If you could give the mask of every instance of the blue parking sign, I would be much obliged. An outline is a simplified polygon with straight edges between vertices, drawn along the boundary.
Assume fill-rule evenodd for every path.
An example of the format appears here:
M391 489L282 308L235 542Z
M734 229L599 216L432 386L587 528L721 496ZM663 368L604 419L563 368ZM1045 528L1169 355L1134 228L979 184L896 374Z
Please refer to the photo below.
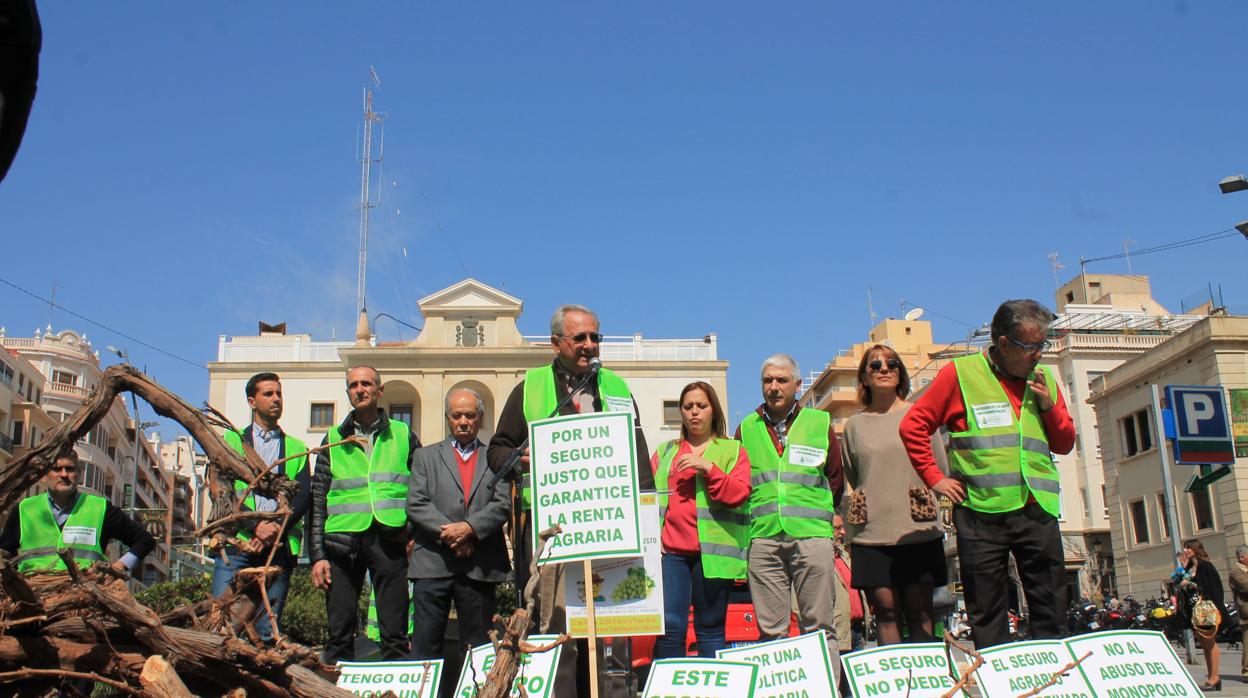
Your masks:
M1167 400L1174 414L1175 461L1182 464L1231 464L1235 462L1234 445L1222 386L1166 386Z

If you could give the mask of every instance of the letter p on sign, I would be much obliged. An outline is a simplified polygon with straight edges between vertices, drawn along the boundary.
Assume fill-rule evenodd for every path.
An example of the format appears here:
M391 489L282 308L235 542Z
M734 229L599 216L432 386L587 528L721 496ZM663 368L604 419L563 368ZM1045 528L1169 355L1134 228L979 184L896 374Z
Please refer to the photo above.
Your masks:
M1183 412L1185 416L1185 431L1190 434L1201 434L1200 422L1212 419L1217 415L1213 401L1208 394L1187 392L1181 394L1180 398L1183 402Z

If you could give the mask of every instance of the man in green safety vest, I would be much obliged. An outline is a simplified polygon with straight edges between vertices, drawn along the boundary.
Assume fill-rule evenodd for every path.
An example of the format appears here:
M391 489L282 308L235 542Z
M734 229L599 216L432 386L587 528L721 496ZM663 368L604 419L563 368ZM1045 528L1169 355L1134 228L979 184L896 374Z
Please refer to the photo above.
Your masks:
M1009 300L999 306L991 325L991 345L988 350L959 358L944 366L904 417L898 430L915 471L932 490L952 500L961 578L976 645L982 649L1010 641L1007 613L1008 561L1013 556L1028 604L1031 635L1037 639L1061 637L1065 623L1065 566L1058 521L1061 509L1059 475L1051 453L1069 454L1075 442L1074 425L1051 370L1038 364L1049 344L1047 335L1055 315L1035 300ZM941 426L949 430L950 476L941 472L932 453L930 437Z
M251 423L240 432L228 431L222 436L229 445L242 456L245 443L268 465L277 468L298 485L295 496L288 502L291 514L284 528L281 521L245 519L236 535L243 547L227 546L224 551L228 562L219 555L215 559L211 591L214 598L219 598L227 592L238 571L247 568L264 566L272 550L272 564L283 570L266 585L269 604L279 623L289 587L289 581L303 545L304 520L310 501L310 476L304 442L283 432L279 424L283 411L282 389L279 376L269 371L252 375L245 385L245 394L252 417ZM241 507L244 511L277 511L278 501L249 492ZM273 631L267 611L261 606L252 620L255 629L266 643L273 639ZM245 491L248 483L237 479L233 485L237 494Z
M601 339L598 317L587 307L569 304L556 309L551 321L551 346L556 356L552 363L529 370L522 382L513 389L501 413L486 454L490 468L496 472L501 469L515 450L527 441L529 421L547 418L565 397L572 397L559 411L562 416L590 412L632 410L634 415L639 491L654 491L654 480L648 459L649 452L640 424L639 412L626 383L612 371L602 368L583 390L573 391L593 368L591 361L598 358ZM561 564L541 567L538 589L539 633L565 633L564 577ZM516 581L522 587L527 582L529 533L528 462L527 447L520 461L520 478L516 484L518 500L513 507L520 521L513 521L512 543ZM579 694L588 696L588 676L576 676L577 647L587 643L564 644L554 687L555 695L561 698L578 695L578 681L582 688Z
M375 589L382 660L400 660L408 654L407 619L408 610L406 501L412 459L421 442L406 423L389 418L378 403L383 391L379 372L371 366L356 366L347 372L347 396L353 408L340 425L330 428L322 445L330 447L318 453L312 486L309 544L313 585L326 591L329 638L325 653L326 664L354 660L358 625L357 606L365 572L369 572ZM344 441L357 436L359 443Z
M63 571L66 566L57 551L69 548L80 567L107 561L106 550L111 539L119 540L128 547L127 552L110 566L118 572L131 573L155 546L155 540L144 527L102 496L79 490L80 465L77 454L72 450L58 455L44 479L48 492L24 498L16 510L10 515L0 536L0 554L7 558L16 557L18 570L27 573Z
M839 682L840 668L837 630L835 626L836 570L833 519L844 481L838 441L828 413L796 404L801 381L797 363L787 354L774 354L763 362L761 373L763 404L743 420L735 435L746 449L752 466L750 508L751 523L748 578L762 641L786 638L790 626L791 598L796 597L799 630L802 634L820 630L826 634L831 664Z

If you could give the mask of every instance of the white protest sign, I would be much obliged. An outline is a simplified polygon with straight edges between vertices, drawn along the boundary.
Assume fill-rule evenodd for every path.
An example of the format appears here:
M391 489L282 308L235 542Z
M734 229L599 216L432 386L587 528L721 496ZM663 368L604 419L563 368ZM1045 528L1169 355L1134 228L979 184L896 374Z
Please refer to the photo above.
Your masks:
M805 635L717 651L718 658L750 662L759 666L755 684L755 698L816 697L836 695L837 682L829 659L826 637L822 631L816 631Z
M562 651L562 646L558 646L548 651L523 655L520 669L509 695L517 698L521 695L519 688L522 680L527 698L548 698L551 694L559 657ZM476 685L483 684L493 667L496 655L492 645L484 645L472 649L464 663L453 698L476 698ZM528 643L540 646L553 642L559 638L554 635L534 635L527 638Z
M443 670L443 659L422 661L361 662L339 662L337 666L340 672L336 685L360 696L379 696L390 690L400 698L436 698Z
M978 685L985 698L1013 698L1045 685L1059 671L1072 661L1067 644L1059 640L1039 640L1006 644L980 651L984 664L975 672ZM1093 692L1079 672L1072 671L1062 677L1051 687L1045 690L1044 695L1068 698L1091 698Z
M1200 697L1202 693L1162 633L1145 631L1108 631L1072 638L1065 641L1073 660L1091 650L1091 655L1078 666L1079 670L1097 698L1138 698L1142 696L1187 696Z
M636 448L632 412L605 412L539 420L529 423L533 512L533 550L537 551L539 531L558 524L563 532L551 539L539 564L619 557L636 557L642 554L637 485Z
M873 698L877 697L900 698L937 698L950 690L956 682L951 676L943 642L890 645L841 655L842 666L847 673L853 695L857 698Z
M645 493L640 495L640 514L643 543L643 555L638 557L594 561L592 571L596 632L597 637L661 635L665 630L659 522L657 494ZM569 634L575 637L587 637L587 608L583 566L571 565L565 567L566 583L565 599Z
M754 684L758 669L756 664L718 659L687 658L658 660L652 663L643 698L754 698Z

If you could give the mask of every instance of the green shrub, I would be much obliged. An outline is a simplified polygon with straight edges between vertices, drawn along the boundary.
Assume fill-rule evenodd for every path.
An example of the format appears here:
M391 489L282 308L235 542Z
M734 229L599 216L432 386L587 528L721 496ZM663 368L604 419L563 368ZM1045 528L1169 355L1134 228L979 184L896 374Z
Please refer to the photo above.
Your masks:
M196 603L211 597L211 576L204 574L185 577L179 580L157 583L138 593L135 597L138 602L151 608L160 615L180 606Z

